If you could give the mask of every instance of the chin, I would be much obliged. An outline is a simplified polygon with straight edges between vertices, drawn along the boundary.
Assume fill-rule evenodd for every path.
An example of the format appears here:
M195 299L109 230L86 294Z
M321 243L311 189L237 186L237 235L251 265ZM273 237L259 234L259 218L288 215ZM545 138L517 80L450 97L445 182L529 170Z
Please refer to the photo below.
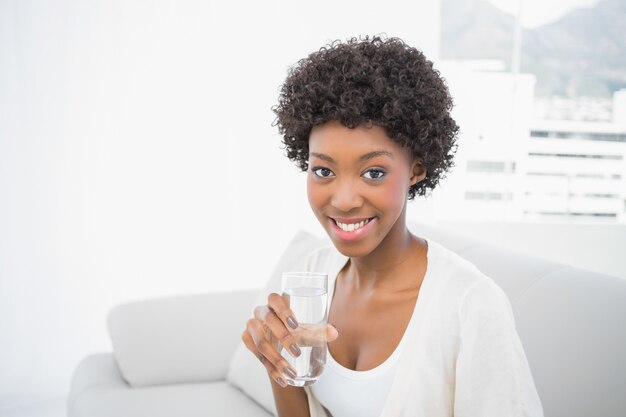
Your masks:
M343 240L334 235L333 231L325 230L331 241L337 250L343 255L352 258L357 258L364 257L372 253L379 246L380 242L376 242L373 238L375 236L367 236L366 238L355 241L349 241Z
M338 242L332 239L331 240L336 249L343 255L347 257L354 258L358 258L366 256L374 250L372 248L366 245L357 244L351 243L347 244L344 242Z

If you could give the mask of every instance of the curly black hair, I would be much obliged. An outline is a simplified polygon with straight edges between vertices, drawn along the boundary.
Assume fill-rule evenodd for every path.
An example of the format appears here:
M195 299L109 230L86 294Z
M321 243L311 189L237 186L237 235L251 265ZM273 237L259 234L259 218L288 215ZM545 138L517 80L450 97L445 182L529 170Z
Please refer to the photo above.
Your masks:
M404 147L411 148L414 157L427 169L427 177L410 188L407 198L412 199L417 195L423 196L433 189L454 164L453 157L457 147L456 141L459 128L450 115L453 102L443 78L421 51L405 44L401 39L377 35L360 39L352 38L344 43L338 40L330 43L300 61L289 69L287 77L280 90L279 103L271 108L277 117L271 126L277 126L289 159L305 172L308 168L308 138L313 127L329 121L337 121L349 128L374 124L383 128L389 137Z

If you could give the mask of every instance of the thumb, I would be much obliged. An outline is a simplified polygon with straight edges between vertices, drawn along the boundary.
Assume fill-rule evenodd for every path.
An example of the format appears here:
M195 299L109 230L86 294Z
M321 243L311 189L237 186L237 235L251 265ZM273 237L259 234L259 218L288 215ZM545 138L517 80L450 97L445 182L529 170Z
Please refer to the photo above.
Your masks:
M328 324L327 327L327 342L330 342L338 338L339 336L338 330L332 324Z

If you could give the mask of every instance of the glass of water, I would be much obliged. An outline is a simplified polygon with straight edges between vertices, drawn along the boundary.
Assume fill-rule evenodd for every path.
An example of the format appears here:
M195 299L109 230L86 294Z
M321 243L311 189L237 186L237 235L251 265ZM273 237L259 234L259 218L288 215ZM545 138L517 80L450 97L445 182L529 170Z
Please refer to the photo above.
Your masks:
M312 272L284 272L282 276L282 295L294 314L298 323L298 328L294 330L289 328L301 350L301 355L295 358L288 352L280 349L282 355L296 371L297 377L294 379L286 377L289 385L301 387L315 383L323 371L326 362L327 348L326 332L327 318L327 291L328 281L327 274Z

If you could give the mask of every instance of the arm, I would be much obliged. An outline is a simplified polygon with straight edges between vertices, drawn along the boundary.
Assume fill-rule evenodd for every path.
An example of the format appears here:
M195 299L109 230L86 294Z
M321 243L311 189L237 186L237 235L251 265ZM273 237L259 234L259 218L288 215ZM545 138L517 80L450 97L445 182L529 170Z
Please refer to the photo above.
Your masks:
M300 387L288 386L284 388L271 378L270 379L277 411L279 417L310 417L310 415L307 396L303 388Z
M476 416L491 417L509 416L514 417L543 417L543 411L523 348L515 327L514 319L510 303L505 293L493 283L480 282L469 289L460 308L459 317L461 328L460 347L457 359L454 413L454 417L472 417Z

